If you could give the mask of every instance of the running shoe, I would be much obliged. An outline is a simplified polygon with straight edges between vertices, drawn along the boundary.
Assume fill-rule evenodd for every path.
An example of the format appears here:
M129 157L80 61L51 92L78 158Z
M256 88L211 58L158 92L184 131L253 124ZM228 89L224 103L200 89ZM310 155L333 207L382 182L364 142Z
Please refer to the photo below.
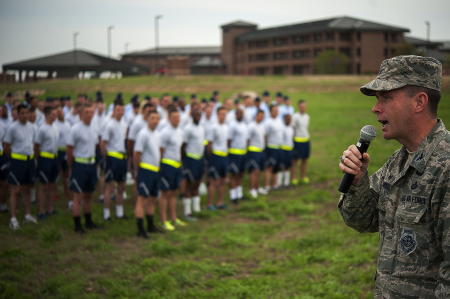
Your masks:
M239 200L238 199L234 199L229 201L235 205L238 205L239 204Z
M187 224L179 219L178 217L176 220L171 223L175 226L186 226Z
M36 218L32 217L34 216L29 215L25 216L25 217L23 221L25 223L32 223L37 224L37 222ZM44 216L45 218L45 215Z
M267 195L269 193L267 189L260 187L258 189L258 193L263 195Z
M20 229L20 227L19 223L16 219L12 220L11 218L9 225L9 226L12 230L16 230Z
M45 213L41 213L37 215L38 220L42 220L40 221L45 220L46 220L46 218Z
M216 206L217 209L224 210L230 210L230 208L226 205L223 203L220 205Z
M149 239L149 238L148 234L144 231L144 232L139 231L137 234L137 237L140 237L145 239Z
M56 212L58 211L54 210L50 212L48 211L46 211L46 215L50 215L48 216L52 215L56 215L58 213Z
M151 226L153 227L149 227L147 230L148 233L164 233L164 231L155 226Z
M302 179L302 182L306 184L309 184L310 183L310 179L307 177L306 177Z
M291 184L294 185L298 185L299 183L298 179L295 179L291 181Z
M121 220L129 220L129 217L125 215L121 216L123 217L116 217L116 219Z
M256 189L252 189L251 191L250 189L250 193L252 197L252 198L256 199L258 197L258 193Z
M189 221L194 222L197 220L196 218L192 216L192 214L188 215L184 215L184 218Z
M170 221L167 221L162 224L162 229L164 230L171 231L175 230L175 228Z
M210 205L212 206L208 206L207 209L213 212L217 211L215 210L217 209L213 206L215 205Z

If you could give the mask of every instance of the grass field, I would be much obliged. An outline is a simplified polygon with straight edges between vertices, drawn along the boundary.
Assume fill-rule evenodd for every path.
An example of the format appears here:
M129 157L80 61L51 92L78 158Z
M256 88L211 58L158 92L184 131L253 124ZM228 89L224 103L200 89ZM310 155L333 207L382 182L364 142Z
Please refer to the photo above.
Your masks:
M359 93L359 87L373 78L368 76L332 76L326 77L313 76L309 77L196 77L166 78L144 77L113 80L61 81L31 84L0 85L0 92L33 90L41 92L41 98L86 92L91 98L100 89L109 103L119 90L128 98L134 93L160 95L165 92L178 96L196 93L200 97L209 97L213 90L220 90L223 98L245 90L280 92L289 94L293 102L304 98L308 104L312 150L308 174L311 184L272 193L268 196L245 202L227 212L200 212L198 221L174 232L156 236L147 241L135 237L136 227L134 220L102 223L102 206L97 202L93 206L93 220L104 225L104 229L80 237L73 232L73 221L64 201L56 202L57 215L36 225L24 224L19 231L11 231L8 227L9 215L0 213L0 298L373 298L373 279L378 253L378 234L359 234L345 226L337 209L338 196L337 187L342 175L338 168L338 159L344 149L358 140L360 128L369 124L377 128L379 135L372 143L369 150L371 157L370 174L382 166L389 156L401 146L395 141L383 140L380 127L370 110L376 101ZM450 127L450 78L444 78L439 116ZM125 212L131 217L133 208L129 199L125 205ZM37 206L32 206L33 214L37 214ZM24 216L20 208L19 220Z

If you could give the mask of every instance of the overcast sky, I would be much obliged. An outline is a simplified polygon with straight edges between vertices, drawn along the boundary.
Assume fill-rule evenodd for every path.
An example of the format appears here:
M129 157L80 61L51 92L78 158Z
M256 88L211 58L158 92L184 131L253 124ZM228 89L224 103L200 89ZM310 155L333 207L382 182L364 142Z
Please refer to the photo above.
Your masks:
M129 42L128 51L142 50L154 47L155 43L154 16L159 15L164 16L160 21L160 46L213 45L221 45L221 36L220 25L237 20L242 20L258 24L259 28L263 28L329 18L343 15L411 29L410 36L426 38L426 20L431 22L431 40L450 40L450 0L345 0L341 1L331 0L304 1L300 0L167 0L80 0L73 1L60 0L0 0L0 65L7 63L73 50L73 32L80 32L77 41L78 48L107 55L107 26L112 25L116 27L112 30L112 56L119 58L124 51L124 44Z

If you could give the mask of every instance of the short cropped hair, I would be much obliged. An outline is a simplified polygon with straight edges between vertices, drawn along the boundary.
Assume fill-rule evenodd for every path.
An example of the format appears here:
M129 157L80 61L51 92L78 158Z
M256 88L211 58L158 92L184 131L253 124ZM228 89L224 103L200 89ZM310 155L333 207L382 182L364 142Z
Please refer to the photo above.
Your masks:
M416 86L412 85L408 85L402 88L401 89L405 92L408 97L413 97L418 94L418 93L423 92L428 95L428 110L431 117L437 118L438 105L439 105L441 97L441 93L439 91L423 87Z
M264 114L265 112L263 110L259 109L257 112L257 114L262 113Z
M180 112L176 109L170 109L168 112L169 117L174 113L178 113Z
M89 102L87 103L86 103L83 105L82 106L80 111L84 111L85 108L93 108L93 104Z
M305 100L302 99L298 101L298 105L303 104L301 103L305 103Z
M21 104L17 107L17 111L19 114L21 110L24 109L28 109L28 107L26 105L22 104Z
M269 107L270 111L272 111L274 107L279 107L276 105L270 105L270 109Z
M45 116L46 114L46 116L50 114L54 109L54 107L46 106L48 107L44 107L43 112Z
M124 106L124 104L122 100L118 99L117 98L114 102L114 107L119 106Z
M217 113L223 110L226 110L226 108L222 106L217 109Z

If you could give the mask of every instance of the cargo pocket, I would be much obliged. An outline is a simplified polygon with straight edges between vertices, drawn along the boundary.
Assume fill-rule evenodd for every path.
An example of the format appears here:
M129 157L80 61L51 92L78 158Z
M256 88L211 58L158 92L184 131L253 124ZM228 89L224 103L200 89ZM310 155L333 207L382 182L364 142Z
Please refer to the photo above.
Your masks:
M431 232L428 226L422 219L427 210L426 206L411 208L399 206L395 217L399 227L397 234L398 241L397 242L397 251L396 260L401 263L410 264L425 265L429 265L430 252Z

